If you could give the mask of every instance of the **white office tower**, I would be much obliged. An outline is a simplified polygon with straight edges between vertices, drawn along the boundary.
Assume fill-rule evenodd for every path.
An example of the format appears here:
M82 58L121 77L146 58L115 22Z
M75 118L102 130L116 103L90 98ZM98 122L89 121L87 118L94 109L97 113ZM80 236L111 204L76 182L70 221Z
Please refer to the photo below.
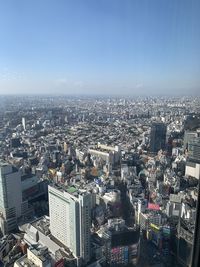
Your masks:
M17 220L21 215L22 198L21 181L21 176L18 170L11 165L3 161L0 161L0 227L3 234L4 234L8 233L17 228Z
M24 117L22 117L22 125L25 132L26 129L26 121Z
M91 215L91 209L92 195L84 190L83 192L72 187L67 188L63 186L62 187L55 185L48 187L49 197L49 206L50 226L51 234L62 243L70 249L75 257L82 259L85 265L90 259L90 237Z

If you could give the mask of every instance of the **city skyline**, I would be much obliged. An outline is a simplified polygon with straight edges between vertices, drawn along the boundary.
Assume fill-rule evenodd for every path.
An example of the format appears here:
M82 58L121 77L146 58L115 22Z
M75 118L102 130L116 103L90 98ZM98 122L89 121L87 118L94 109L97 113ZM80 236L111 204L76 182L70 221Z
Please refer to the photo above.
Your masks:
M0 96L0 227L0 266L21 267L25 265L49 267L70 265L72 267L108 266L112 267L133 265L139 267L160 265L165 266L200 266L194 263L196 253L200 252L197 246L198 234L199 195L198 188L200 176L200 97L86 97L21 96L17 96Z
M199 32L200 24L199 14L200 10L200 2L195 0L171 1L137 1L93 1L89 0L83 1L21 1L1 1L0 16L0 94L53 94L88 95L92 94L115 95L199 95L200 73L200 36Z

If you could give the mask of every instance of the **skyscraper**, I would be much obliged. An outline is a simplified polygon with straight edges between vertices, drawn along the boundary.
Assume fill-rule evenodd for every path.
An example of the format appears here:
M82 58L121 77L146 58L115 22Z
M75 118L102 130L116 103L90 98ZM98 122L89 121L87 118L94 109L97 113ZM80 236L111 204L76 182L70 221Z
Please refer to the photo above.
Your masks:
M26 120L23 116L22 118L22 125L25 132L26 129Z
M150 152L155 153L156 153L161 149L165 150L166 138L166 125L163 123L153 123L151 127L150 140Z
M200 163L200 137L196 137L191 140L190 141L188 144L188 152L189 160L195 163Z
M193 139L199 136L199 133L196 131L192 131L186 130L184 133L184 149L188 149L189 142L190 143L192 143L190 142L194 140Z
M53 186L49 186L48 190L49 194L49 206L50 224L51 234L57 239L71 250L74 256L81 257L86 264L90 259L90 226L91 220L90 216L92 196L91 194L84 191L81 192L72 187L67 188L63 186L61 187L55 185Z
M187 176L191 176L197 179L200 179L200 137L195 137L195 138L189 141L188 146L188 156L186 164L185 175Z
M21 217L22 199L21 178L21 176L18 170L11 165L3 161L0 161L0 227L3 234L4 234L8 233L17 228L17 218Z

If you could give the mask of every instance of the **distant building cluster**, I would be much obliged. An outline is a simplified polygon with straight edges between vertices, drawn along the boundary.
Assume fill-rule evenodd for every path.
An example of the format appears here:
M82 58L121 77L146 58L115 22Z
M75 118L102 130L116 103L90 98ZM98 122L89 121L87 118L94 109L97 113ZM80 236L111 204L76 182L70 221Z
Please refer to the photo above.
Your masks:
M54 266L87 267L122 266L145 266L149 264L166 264L187 266L191 264L198 196L198 185L200 177L200 98L155 98L151 97L131 99L126 98L78 97L16 97L2 96L0 118L0 260L4 266L36 266L47 267Z

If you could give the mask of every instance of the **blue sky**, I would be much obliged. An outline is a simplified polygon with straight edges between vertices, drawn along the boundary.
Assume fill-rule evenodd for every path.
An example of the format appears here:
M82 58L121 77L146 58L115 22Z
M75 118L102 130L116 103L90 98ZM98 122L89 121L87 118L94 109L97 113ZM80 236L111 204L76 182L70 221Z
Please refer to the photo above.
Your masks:
M166 94L200 94L200 1L196 0L16 0L0 0L0 93L26 93L105 94L161 95Z

